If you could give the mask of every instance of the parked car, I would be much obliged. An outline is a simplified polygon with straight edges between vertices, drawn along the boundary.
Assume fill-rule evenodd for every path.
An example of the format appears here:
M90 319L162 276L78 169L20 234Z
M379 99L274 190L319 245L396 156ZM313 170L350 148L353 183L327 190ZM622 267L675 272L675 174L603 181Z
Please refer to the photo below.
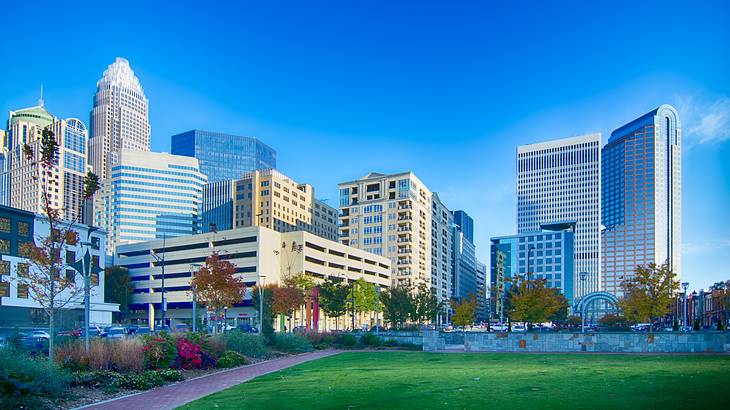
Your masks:
M526 326L523 324L516 324L512 325L512 332L526 332Z
M134 334L136 336L141 336L150 334L151 332L150 328L147 326L139 326L135 329Z
M491 330L495 332L504 332L508 330L508 326L506 324L496 323L497 324L492 324L490 327Z
M631 326L631 330L641 332L649 330L649 329L652 325L649 323L639 323Z
M186 332L190 332L190 328L187 324L183 323L178 323L174 325L174 331L176 332L180 332L184 333Z
M47 340L51 338L48 332L44 330L34 330L29 333L26 337L34 339L43 339Z
M238 329L246 333L258 333L258 332L257 328L246 323L247 324L242 324L238 326Z
M110 339L120 339L128 337L128 331L125 327L119 326L111 326L105 328L101 335L102 337Z

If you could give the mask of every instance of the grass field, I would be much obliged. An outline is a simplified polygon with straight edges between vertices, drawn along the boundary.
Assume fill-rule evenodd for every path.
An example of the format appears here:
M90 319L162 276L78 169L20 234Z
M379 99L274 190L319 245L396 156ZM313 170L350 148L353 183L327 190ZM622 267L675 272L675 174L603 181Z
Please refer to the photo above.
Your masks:
M324 358L255 379L191 403L183 408L196 409L268 409L419 408L635 408L726 408L730 399L726 390L730 383L730 356L708 355L680 356L672 355L656 356L652 355L464 354L405 352L355 352Z

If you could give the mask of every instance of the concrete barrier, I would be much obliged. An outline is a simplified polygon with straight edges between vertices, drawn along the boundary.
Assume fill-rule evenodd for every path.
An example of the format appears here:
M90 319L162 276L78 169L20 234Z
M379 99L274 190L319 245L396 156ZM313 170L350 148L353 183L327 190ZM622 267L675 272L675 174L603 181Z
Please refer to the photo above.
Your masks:
M528 333L504 333L464 332L464 350L470 352L594 352L617 353L684 353L707 352L725 352L725 345L730 343L729 333L719 332L674 333L662 332L652 334L631 332L573 333L548 332ZM445 346L445 336L436 331L426 330L423 334L423 351L443 350Z

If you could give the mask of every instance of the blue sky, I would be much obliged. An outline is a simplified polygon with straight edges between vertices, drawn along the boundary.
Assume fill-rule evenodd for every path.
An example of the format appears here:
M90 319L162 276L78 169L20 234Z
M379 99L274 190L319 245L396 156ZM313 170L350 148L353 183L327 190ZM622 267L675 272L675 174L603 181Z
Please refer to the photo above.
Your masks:
M130 1L63 4L36 2L31 10L15 1L3 7L6 54L0 69L0 110L17 109L35 104L40 82L44 82L46 106L57 116L88 119L96 80L117 55L127 58L140 79L150 102L153 150L168 151L170 135L194 128L257 136L278 150L280 169L298 181L314 184L318 196L335 201L338 182L355 179L371 171L388 172L413 171L453 209L464 209L474 217L477 255L487 263L489 237L515 233L515 147L520 144L599 131L606 141L612 130L663 103L674 104L682 116L684 137L683 178L683 275L696 289L730 277L730 165L730 2L561 2L512 2L511 6L477 2L317 2L175 3Z

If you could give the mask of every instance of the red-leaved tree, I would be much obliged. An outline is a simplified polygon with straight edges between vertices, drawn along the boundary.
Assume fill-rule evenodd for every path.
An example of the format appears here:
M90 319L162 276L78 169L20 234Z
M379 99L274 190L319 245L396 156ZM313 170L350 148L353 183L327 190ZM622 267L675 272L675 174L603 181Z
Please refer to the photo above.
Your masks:
M243 301L246 289L245 282L240 278L235 275L236 266L230 262L221 259L218 253L214 253L206 259L205 266L196 272L192 282L192 286L196 294L196 300L207 307L208 310L214 311L219 323L221 314L224 308L232 306Z

